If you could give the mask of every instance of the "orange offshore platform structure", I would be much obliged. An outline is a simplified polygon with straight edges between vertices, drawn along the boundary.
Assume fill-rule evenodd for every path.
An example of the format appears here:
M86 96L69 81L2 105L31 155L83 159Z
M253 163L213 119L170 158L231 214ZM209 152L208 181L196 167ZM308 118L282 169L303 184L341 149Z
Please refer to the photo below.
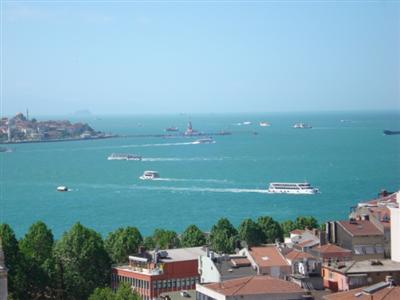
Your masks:
M141 296L143 300L150 300L158 297L161 293L175 291L194 289L199 281L198 264L198 258L202 255L206 255L206 249L202 247L194 247L192 248L185 248L146 252L141 249L137 255L129 256L129 263L126 265L115 266L112 270L112 288L115 290L120 282L125 282L131 285Z

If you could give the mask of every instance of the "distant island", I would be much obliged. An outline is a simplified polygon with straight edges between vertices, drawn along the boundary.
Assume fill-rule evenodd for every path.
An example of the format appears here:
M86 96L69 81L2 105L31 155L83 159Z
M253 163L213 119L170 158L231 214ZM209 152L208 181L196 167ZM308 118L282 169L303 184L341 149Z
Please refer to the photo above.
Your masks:
M115 137L117 135L107 134L100 131L96 131L86 123L72 123L67 120L57 120L39 121L34 118L30 119L21 113L18 113L12 118L3 117L0 122L0 143L13 143L36 142L65 141L73 140L96 139Z

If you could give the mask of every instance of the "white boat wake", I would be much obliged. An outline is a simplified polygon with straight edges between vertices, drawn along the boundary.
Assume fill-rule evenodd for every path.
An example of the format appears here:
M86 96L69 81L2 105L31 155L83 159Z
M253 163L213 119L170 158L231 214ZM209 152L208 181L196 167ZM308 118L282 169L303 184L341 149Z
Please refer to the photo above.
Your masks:
M225 179L191 179L173 178L156 178L151 180L156 181L160 181L179 182L202 182L219 183L227 183L232 182Z
M232 188L219 188L197 187L171 187L141 186L133 186L130 188L134 189L151 190L162 190L174 192L200 192L221 193L256 193L267 194L267 190L261 189L254 189Z
M227 158L223 157L209 157L211 158L203 157L189 157L185 158L171 157L157 157L153 158L142 158L142 161L149 162L159 162L178 161L221 161Z

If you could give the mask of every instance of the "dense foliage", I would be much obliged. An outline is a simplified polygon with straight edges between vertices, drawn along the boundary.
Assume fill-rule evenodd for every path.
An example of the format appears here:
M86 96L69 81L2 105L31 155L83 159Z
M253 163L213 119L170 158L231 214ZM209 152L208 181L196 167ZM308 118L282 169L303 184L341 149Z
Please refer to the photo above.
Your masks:
M142 235L136 227L128 227L124 228L119 228L113 232L109 234L105 241L105 247L111 258L114 263L120 263L127 262L128 255L133 254L137 252L140 245L142 245L143 241Z
M183 247L193 247L202 246L206 244L206 239L204 233L195 225L191 225L186 228L186 229L182 234L181 239L181 243Z
M109 287L101 288L96 288L93 293L92 293L88 299L89 300L140 300L141 298L137 293L132 291L131 287L126 283L122 283L121 282L115 294Z
M109 286L110 280L111 263L125 263L128 255L135 254L141 245L149 250L157 248L162 249L169 249L179 247L193 247L207 244L215 251L222 253L233 253L235 249L244 245L253 246L274 242L281 239L295 229L318 228L318 221L312 217L299 217L294 221L290 220L280 223L268 216L261 216L255 221L246 218L236 229L227 218L222 218L213 226L207 240L204 232L194 225L188 226L180 237L175 231L160 229L156 229L152 235L144 238L136 227L119 228L108 235L104 241L98 233L77 223L56 242L51 231L43 222L37 222L30 227L24 237L18 241L11 227L6 224L0 224L0 239L5 257L6 265L9 270L8 275L8 283L10 298L14 300L37 299L57 299L76 300L80 299L101 300L139 300L139 296L131 291L129 286L121 285L117 292L112 292Z

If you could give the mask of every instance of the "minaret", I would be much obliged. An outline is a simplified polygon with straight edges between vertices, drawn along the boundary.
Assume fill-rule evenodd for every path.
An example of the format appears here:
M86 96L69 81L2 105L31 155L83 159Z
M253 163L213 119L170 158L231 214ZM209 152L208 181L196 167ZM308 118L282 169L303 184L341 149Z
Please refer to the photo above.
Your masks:
M8 296L8 292L7 275L8 271L5 265L5 260L4 253L2 247L2 242L0 237L0 300L7 300Z

